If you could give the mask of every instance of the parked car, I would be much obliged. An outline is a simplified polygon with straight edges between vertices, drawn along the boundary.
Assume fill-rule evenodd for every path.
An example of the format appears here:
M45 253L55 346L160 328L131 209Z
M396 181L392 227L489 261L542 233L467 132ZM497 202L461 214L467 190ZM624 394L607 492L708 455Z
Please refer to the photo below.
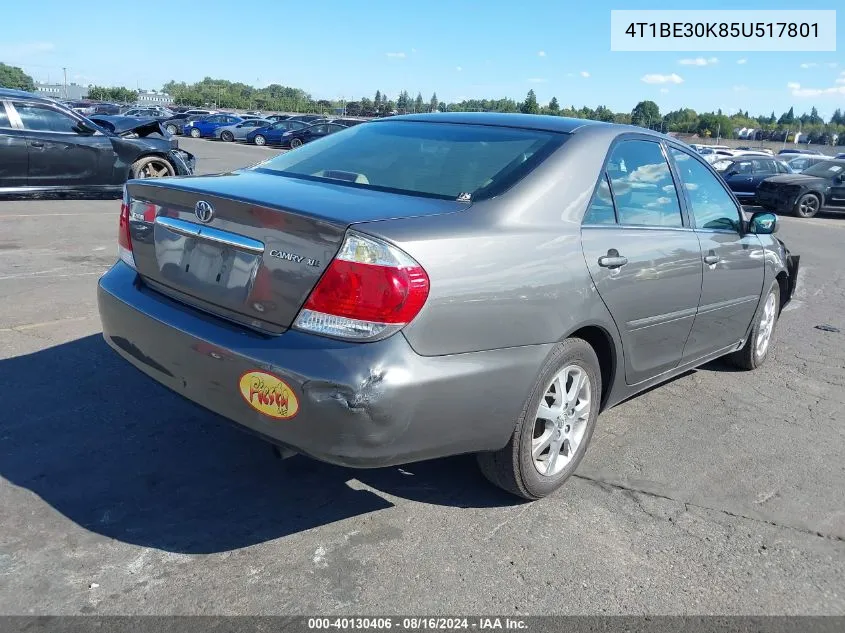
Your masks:
M199 114L192 114L182 113L168 119L161 121L162 125L169 134L174 135L182 135L185 125L197 120L204 118L209 115Z
M698 152L707 162L712 163L722 159L731 157L734 155L731 149L725 148L724 149L720 148L715 149L713 148L701 148Z
M370 119L363 119L341 118L328 119L329 124L330 123L342 125L346 127L349 127L367 122Z
M265 117L268 121L276 122L285 120L290 119L293 115L278 114L274 114Z
M769 149L761 147L754 148L747 146L735 147L735 151L753 152L759 154L765 154L771 156L773 155L773 151Z
M193 138L210 137L215 137L217 129L221 127L233 125L244 121L244 119L235 115L225 114L214 114L197 119L186 123L183 127L183 134L189 135Z
M119 216L119 261L99 280L98 303L105 341L124 359L171 390L288 449L349 467L380 467L462 453L477 453L482 472L496 485L530 500L550 494L572 474L585 453L600 411L722 355L744 370L759 367L770 353L779 313L793 295L800 261L776 236L778 216L764 211L744 220L740 205L711 167L683 144L645 129L556 117L487 113L455 113L391 118L348 128L333 137L228 174L127 184Z
M130 108L120 113L122 116L147 119L153 119L162 122L171 118L176 115L173 112L162 108L150 107L148 108Z
M320 122L327 120L327 117L322 115L308 114L304 114L302 115L293 115L288 118L291 120L295 120L302 121L307 123L311 123Z
M791 154L816 155L824 155L823 152L817 150L803 149L783 149L778 152L778 155Z
M281 145L283 134L289 131L299 130L308 127L306 123L300 121L286 120L273 123L266 127L256 129L251 131L246 134L245 139L247 143L255 144L260 146L267 145Z
M116 104L104 103L98 103L91 106L91 115L118 115L120 112L120 106Z
M187 175L193 172L195 160L192 154L179 149L175 140L166 137L158 122L119 117L125 124L110 121L113 117L99 116L103 123L99 124L51 100L22 91L0 89L0 191L120 190L127 178L143 178L168 175Z
M809 167L821 162L828 161L831 157L814 155L797 155L793 158L789 155L784 155L790 158L786 162L787 166L795 173L800 173Z
M318 123L296 130L289 130L281 134L280 145L294 150L304 144L312 141L346 129L346 126L332 123Z
M756 156L742 156L716 161L713 165L714 169L720 174L738 199L745 204L749 204L754 201L758 186L764 180L778 174L787 174L791 173L790 169L782 162L773 158L762 155Z
M845 160L834 159L821 162L807 168L799 174L778 176L764 180L760 185L757 194L758 203L766 209L782 212L790 212L800 217L807 218L813 217L826 206L832 210L845 210Z
M217 114L216 110L201 109L194 108L190 109L184 110L184 114L189 115L196 115L209 116L207 115Z
M845 153L837 153L834 158L837 159L845 159Z
M238 123L218 128L215 132L216 138L224 141L231 142L237 140L245 140L248 133L265 128L271 125L269 121L261 119L247 119Z

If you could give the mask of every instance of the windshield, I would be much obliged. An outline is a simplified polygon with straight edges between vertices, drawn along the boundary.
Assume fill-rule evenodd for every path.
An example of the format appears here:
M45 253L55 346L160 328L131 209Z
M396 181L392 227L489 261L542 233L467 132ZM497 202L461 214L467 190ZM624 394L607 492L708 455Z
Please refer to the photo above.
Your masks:
M732 165L734 161L726 159L716 161L713 165L713 168L717 171L721 172L726 170Z
M497 195L517 182L566 141L568 134L543 131L478 125L466 125L405 121L386 121L358 125L327 136L256 166L255 169L315 180L342 182L351 186L452 199L472 200Z
M842 174L845 169L845 161L825 161L814 165L803 171L802 174L811 176L815 176L825 178L830 178L838 174Z

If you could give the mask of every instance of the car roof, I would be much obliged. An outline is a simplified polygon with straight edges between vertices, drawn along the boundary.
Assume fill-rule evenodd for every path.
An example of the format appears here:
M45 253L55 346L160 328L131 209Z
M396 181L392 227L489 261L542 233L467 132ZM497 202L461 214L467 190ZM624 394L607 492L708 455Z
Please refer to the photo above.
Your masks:
M626 126L597 121L555 116L511 113L476 112L459 112L455 113L437 113L402 115L378 119L373 122L393 121L391 120L429 122L456 123L472 125L483 125L540 130L557 132L570 133L585 127L609 127L630 128ZM649 133L645 128L634 128L638 131ZM651 132L657 136L664 136L659 134Z
M24 98L45 103L56 103L55 100L25 91L6 88L0 88L0 99L7 98ZM77 103L76 101L71 103Z

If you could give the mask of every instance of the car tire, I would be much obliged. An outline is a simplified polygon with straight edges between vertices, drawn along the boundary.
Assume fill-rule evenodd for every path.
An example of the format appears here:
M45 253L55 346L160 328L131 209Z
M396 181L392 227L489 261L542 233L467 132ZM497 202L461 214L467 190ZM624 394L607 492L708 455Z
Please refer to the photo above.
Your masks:
M780 302L780 284L775 280L761 303L759 310L755 314L755 321L745 345L739 350L729 355L726 359L734 366L743 370L753 370L761 366L765 361L771 348L781 307Z
M794 214L799 217L806 218L812 218L817 214L821 207L821 199L816 193L808 193L800 196L794 207Z
M196 127L192 127L190 131L190 136L193 138L200 138L201 136L201 131L197 128Z
M174 136L178 134L178 130L176 126L174 125L170 124L166 126L166 130L170 135Z
M290 141L290 145L291 149L295 149L302 146L303 142L299 139L295 138Z
M594 430L600 407L602 390L600 365L595 352L586 341L578 338L570 338L557 345L543 366L530 392L508 444L498 451L479 453L477 459L481 471L490 482L513 494L529 500L535 500L546 496L558 489L575 470L583 457ZM566 391L574 386L578 375L583 375L587 383L587 391L578 390L574 398L568 398ZM541 403L547 412L554 412L561 405L561 415L555 420L541 419ZM553 472L549 475L549 458L555 445L559 451L557 459L552 461ZM586 412L576 410L587 403ZM544 441L549 443L548 448L544 448ZM575 416L570 415L573 408L576 412Z
M175 170L172 164L164 158L159 156L148 156L140 159L132 164L130 170L131 178L136 179L152 178L174 176Z
M266 137L260 134L258 134L253 139L254 143L258 146L262 146L266 145Z
M221 140L226 142L230 142L234 141L234 136L232 132L227 130L223 130L225 131L221 132L221 137L220 135Z

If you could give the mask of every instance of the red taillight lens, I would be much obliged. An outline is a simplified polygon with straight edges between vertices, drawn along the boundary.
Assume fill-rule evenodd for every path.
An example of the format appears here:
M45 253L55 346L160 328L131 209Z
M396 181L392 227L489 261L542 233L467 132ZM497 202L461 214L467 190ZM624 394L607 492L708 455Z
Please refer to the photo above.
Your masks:
M131 239L129 218L131 201L125 187L123 197L120 209L119 229L118 240L118 254L120 259L135 269L135 264Z
M359 340L371 340L388 336L413 320L422 308L429 294L429 279L424 269L404 252L383 241L350 231L340 250L307 300L295 323L296 328L340 338Z

